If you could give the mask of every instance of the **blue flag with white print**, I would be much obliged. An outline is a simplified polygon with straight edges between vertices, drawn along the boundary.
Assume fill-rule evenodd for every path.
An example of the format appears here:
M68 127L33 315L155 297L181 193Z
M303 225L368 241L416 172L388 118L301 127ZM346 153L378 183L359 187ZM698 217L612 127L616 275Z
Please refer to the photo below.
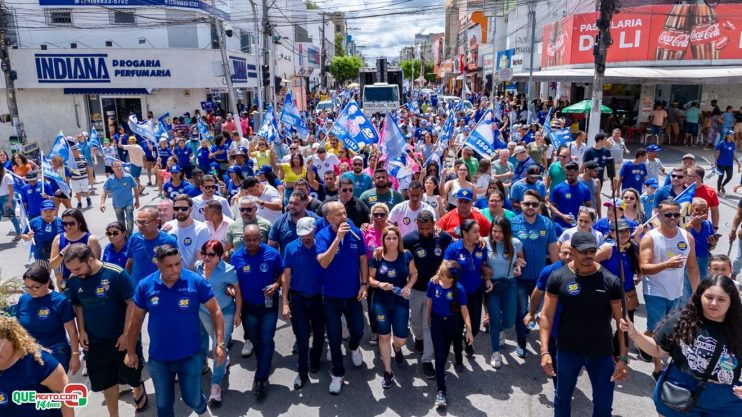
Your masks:
M309 132L306 122L301 116L298 107L297 103L293 98L292 92L287 92L285 100L279 118L282 123L287 126L293 127L301 138L306 138Z
M197 128L199 132L199 135L202 140L208 140L212 142L214 138L207 124L199 117L197 121Z
M274 111L273 110L272 105L268 105L264 119L262 124L258 132L258 135L263 137L270 142L274 142L279 140L278 127Z
M95 127L92 127L88 140L88 143L90 147L97 147L98 149L102 149L102 146L100 140L99 135Z
M48 156L50 159L52 156L59 155L64 161L65 165L72 171L77 172L78 170L77 165L75 162L69 142L65 138L63 132L60 130L55 140L51 150Z
M166 113L159 117L158 119L158 123L162 125L162 126L166 131L170 131L172 129L172 125L170 119L170 114L171 113L167 112Z
M475 151L481 155L488 158L495 156L495 151L498 149L505 148L508 146L494 137L493 126L493 121L494 117L492 108L489 108L485 113L467 138L464 145L469 146Z
M378 143L379 139L378 135L373 125L370 121L364 114L357 103L352 99L341 113L328 133L337 136L343 143L346 148L355 153L359 153L365 144Z
M66 195L70 196L71 188L65 181L53 168L49 161L42 154L41 159L41 168L44 176L44 180L47 181L56 183L57 187Z
M404 135L395 121L389 112L386 112L382 134L383 140L383 154L390 160L400 155L404 150L406 143Z
M151 141L155 146L157 143L155 136L154 128L150 120L139 122L135 114L129 115L128 125L132 132L147 140Z
M572 137L571 132L569 128L565 128L553 131L549 130L548 134L551 141L552 146L557 149L561 146L566 144L568 142L572 141Z

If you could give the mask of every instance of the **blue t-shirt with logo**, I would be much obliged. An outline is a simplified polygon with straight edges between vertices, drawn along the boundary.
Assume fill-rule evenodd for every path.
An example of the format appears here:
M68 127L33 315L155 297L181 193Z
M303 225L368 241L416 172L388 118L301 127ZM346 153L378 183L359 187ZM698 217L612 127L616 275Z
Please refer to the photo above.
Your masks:
M34 240L36 244L32 248L33 254L36 259L43 259L39 251L41 249L51 250L51 246L55 237L63 232L63 226L60 218L56 217L49 223L45 222L41 216L39 216L30 220L28 224L24 229L24 233L28 233L31 229L34 233Z
M178 165L181 167L188 167L192 166L191 162L191 158L193 155L193 151L188 145L183 148L178 147L180 146L176 146L173 152L176 156L178 161Z
M20 297L16 314L19 323L43 346L48 347L67 342L67 337L64 324L76 318L70 300L62 294L52 290L48 295L35 298L26 293ZM42 285L36 283L33 285Z
M407 285L409 274L409 263L413 260L411 252L406 250L402 253L398 254L397 259L390 261L383 259L378 260L373 257L369 258L369 268L376 268L375 280L385 283L390 283L395 286L401 288ZM392 292L380 290L374 293L374 297L378 296L383 298L396 296Z
M199 316L200 305L206 303L214 297L211 285L199 275L186 269L182 269L180 277L170 289L162 282L159 270L148 276L137 285L133 299L136 306L149 312L148 333L150 338L149 353L150 358L160 361L175 361L189 357L201 350L201 328Z
M128 246L128 242L127 240L119 251L116 251L113 245L110 242L104 249L101 260L104 262L112 263L112 264L120 266L121 268L125 268L127 259Z
M360 289L360 264L359 258L366 255L366 245L362 239L357 239L348 232L338 247L338 251L329 265L321 271L322 296L339 298L356 298ZM337 234L329 225L316 234L316 242L317 255L327 252ZM359 238L362 234L359 229L351 225L351 229Z
M481 248L478 243L473 252L465 248L463 243L463 239L460 239L448 246L444 255L444 259L457 261L462 266L459 282L466 290L468 294L475 293L483 284L481 274L482 266L486 261L488 257L488 252L486 248Z
M129 240L126 255L127 259L133 259L131 276L136 283L140 281L157 270L155 259L155 248L162 245L167 244L177 247L177 241L174 236L160 230L158 235L155 239L149 240L145 239L140 232L135 232Z
M242 296L244 302L254 305L264 305L265 297L263 290L269 285L276 283L276 276L282 273L284 267L280 255L277 250L261 242L259 249L254 256L247 252L244 245L233 254L230 259L230 264L234 266L237 273L237 277L239 282ZM278 290L274 294L274 298L278 296ZM278 300L274 299L274 306Z
M722 140L717 144L715 149L719 151L719 155L717 159L717 166L732 166L734 161L734 154L736 147L734 141L730 141Z
M621 183L621 189L624 190L631 187L639 192L641 192L647 173L646 165L643 163L636 164L631 161L626 161L622 166L619 175L622 178Z
M439 316L447 317L451 317L457 314L452 310L451 305L454 300L459 303L459 307L467 305L467 293L463 286L458 281L455 286L447 288L443 288L440 283L436 284L429 280L426 294L428 298L432 300L431 307L432 313Z
M548 250L548 245L557 242L557 237L555 231L555 225L551 220L541 215L536 215L534 223L528 223L522 214L516 216L511 219L511 223L512 235L520 240L523 244L523 250L526 262L526 266L522 270L522 275L517 279L522 279L534 281L538 278L540 271L545 267Z
M296 228L297 224L291 218L291 214L287 212L278 217L273 223L268 236L269 240L279 243L281 255L285 254L286 246L291 242L297 239ZM319 216L315 213L307 210L304 217L310 217L316 220L319 220Z
M117 178L114 174L109 176L104 183L103 188L105 192L111 195L113 206L115 208L124 208L128 206L133 205L134 201L133 191L136 186L136 183L134 179L130 174L124 173L121 178Z
M207 174L210 170L210 164L215 160L209 156L210 152L211 152L209 148L200 147L197 151L197 159L199 168Z
M184 179L180 184L176 186L170 181L166 182L163 187L163 191L165 196L173 200L180 194L184 194L188 195L192 197L196 189L192 185L191 183Z
M62 417L61 409L36 410L36 403L25 403L18 405L12 401L12 392L17 391L34 391L38 393L51 393L51 390L42 384L57 368L60 364L54 356L45 350L41 350L40 353L43 364L39 363L32 354L27 354L21 358L14 364L0 375L0 416L7 417L33 417L37 416L52 417Z
M322 272L322 268L317 260L317 251L315 246L308 248L298 238L285 246L283 260L284 267L291 269L290 289L301 293L308 296L320 294L321 290L321 284L320 277Z
M555 186L551 193L550 198L551 203L555 205L562 214L571 214L577 219L580 206L583 206L592 201L590 190L582 181L570 186L566 181ZM565 227L571 227L573 226L560 218L555 218L556 222Z
M359 198L363 192L370 189L374 187L373 183L373 179L368 174L364 173L357 175L353 172L346 172L341 175L341 179L343 178L347 178L353 181L353 193L356 198Z

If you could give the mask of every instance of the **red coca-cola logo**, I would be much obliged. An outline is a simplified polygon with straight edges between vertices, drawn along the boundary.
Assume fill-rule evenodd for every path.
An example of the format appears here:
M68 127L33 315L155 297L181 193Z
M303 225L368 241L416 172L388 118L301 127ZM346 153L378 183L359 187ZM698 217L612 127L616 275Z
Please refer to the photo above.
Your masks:
M717 23L700 25L694 27L691 33L690 38L691 43L696 44L702 44L711 43L715 41L720 35L720 28L718 22Z
M554 41L553 43L548 45L547 48L547 55L550 56L556 56L558 50L559 51L560 51L564 48L565 38L564 34L560 34Z
M690 36L685 32L673 30L664 30L660 35L658 40L658 44L659 48L676 51L681 51L686 49L689 45L690 40Z

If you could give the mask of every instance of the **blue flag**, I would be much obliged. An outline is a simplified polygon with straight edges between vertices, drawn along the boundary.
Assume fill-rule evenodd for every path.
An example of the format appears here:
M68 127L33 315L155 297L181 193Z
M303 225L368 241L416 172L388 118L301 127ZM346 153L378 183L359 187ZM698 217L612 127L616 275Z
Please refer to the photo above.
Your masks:
M63 159L65 164L68 168L74 172L78 171L77 165L75 162L69 142L65 138L61 129L55 140L51 150L48 156L50 158L56 155L59 155Z
M169 131L165 128L161 122L158 122L156 126L155 127L155 135L158 140L163 137L170 138L171 135L170 135Z
M488 158L494 157L496 153L496 149L505 148L507 145L495 139L493 131L493 121L494 117L492 108L489 108L481 118L474 129L465 141L464 145L469 146L475 151L481 155Z
M279 117L280 121L286 126L290 126L297 130L298 135L303 138L306 138L309 132L308 127L305 121L300 115L296 101L293 98L292 92L288 92L285 99L284 104Z
M346 148L355 153L359 153L364 145L372 143L378 143L379 139L378 135L373 125L370 121L364 114L356 102L351 100L347 106L342 111L330 130L328 134L333 134L341 140Z
M556 149L568 142L572 141L572 137L571 132L569 128L564 128L559 130L553 131L549 130L548 134L551 141L552 146Z
M167 112L160 117L159 116L158 121L166 131L170 131L172 129L172 125L170 121L170 114L171 113Z
M274 142L279 140L278 127L274 111L273 110L272 105L268 105L263 122L257 134L263 137L270 142Z
M22 187L26 185L25 180L13 172L9 170L6 170L7 173L10 174L13 180L14 193L20 200L21 196L21 191Z
M199 117L197 121L197 128L199 132L199 135L202 140L207 140L211 142L212 142L214 138L207 124Z
M52 166L46 158L42 154L41 159L41 166L45 181L53 182L56 183L58 188L66 195L70 195L71 188L58 173L54 170ZM92 138L92 131L91 133L91 140Z
M149 120L141 122L139 122L135 114L129 115L128 125L132 132L141 137L152 142L156 147L157 141L155 137L154 128Z
M95 127L92 127L88 140L88 143L90 147L97 147L97 148L102 150L102 146L100 140L99 135Z
M387 112L385 117L382 135L383 139L383 148L382 153L390 160L402 154L406 145L405 138L399 127L392 117L390 113Z

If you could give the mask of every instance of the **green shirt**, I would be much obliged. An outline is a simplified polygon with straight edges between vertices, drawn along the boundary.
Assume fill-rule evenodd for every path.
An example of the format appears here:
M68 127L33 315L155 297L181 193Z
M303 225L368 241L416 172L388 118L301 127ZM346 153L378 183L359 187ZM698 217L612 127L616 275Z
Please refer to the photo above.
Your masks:
M387 192L383 194L377 194L376 189L377 188L373 188L365 191L360 195L360 200L363 201L370 209L375 204L381 202L386 204L390 210L395 206L400 203L404 201L403 197L400 193L389 188Z
M527 150L531 158L539 165L543 164L544 158L544 154L548 148L547 144L543 143L540 145L538 145L534 142L532 142L527 145Z
M514 168L513 164L508 161L504 165L500 163L500 159L493 161L491 165L492 167L492 173L495 175L501 175L510 172L514 172Z
M486 208L480 211L490 222L493 222L493 217L491 213L489 208ZM508 220L513 219L511 218L515 217L515 213L507 209L504 209L504 217Z
M478 169L479 165L479 162L475 157L471 157L471 158L467 160L462 158L462 160L467 167L469 171L469 175L473 178Z
M561 183L566 181L566 172L559 161L551 163L549 167L547 174L551 179L549 186L549 194L555 186Z
M234 250L236 250L244 245L242 239L243 237L244 221L242 217L240 217L229 226L225 238L226 242L232 243ZM261 232L261 239L262 243L268 243L268 237L271 227L271 223L265 218L258 216L257 221L253 224L257 224Z

